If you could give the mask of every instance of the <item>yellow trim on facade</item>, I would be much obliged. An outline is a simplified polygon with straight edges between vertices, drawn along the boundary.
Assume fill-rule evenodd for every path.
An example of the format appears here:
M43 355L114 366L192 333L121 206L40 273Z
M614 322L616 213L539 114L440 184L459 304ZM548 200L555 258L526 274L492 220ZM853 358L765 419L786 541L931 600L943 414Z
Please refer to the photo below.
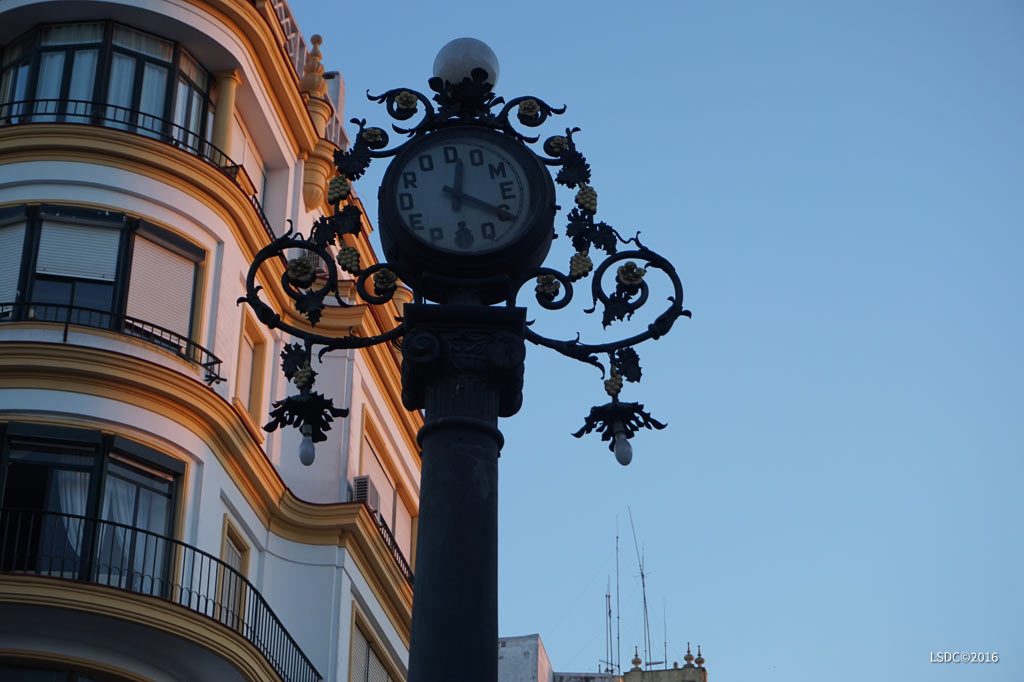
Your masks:
M167 417L203 439L268 530L284 538L306 544L339 546L348 550L402 638L408 645L411 623L412 591L381 540L374 521L361 503L314 504L299 500L284 482L232 405L198 381L172 369L135 357L89 347L39 342L0 342L0 389L69 391L124 402ZM166 451L168 445L138 430L96 420L93 427L119 431L128 437ZM18 413L7 418L20 421L45 420ZM77 417L76 424L90 425L88 418Z
M315 146L318 138L312 119L305 106L299 87L299 77L284 48L285 38L271 3L266 0L251 2L244 0L189 0L190 4L202 8L221 21L224 26L232 30L254 58L258 76L271 101L282 128L286 133L296 155L310 153Z
M35 576L0 574L0 603L42 606L94 613L141 625L181 638L215 653L239 670L244 677L255 682L280 679L265 657L247 640L238 633L203 615L163 600L107 587L74 581Z

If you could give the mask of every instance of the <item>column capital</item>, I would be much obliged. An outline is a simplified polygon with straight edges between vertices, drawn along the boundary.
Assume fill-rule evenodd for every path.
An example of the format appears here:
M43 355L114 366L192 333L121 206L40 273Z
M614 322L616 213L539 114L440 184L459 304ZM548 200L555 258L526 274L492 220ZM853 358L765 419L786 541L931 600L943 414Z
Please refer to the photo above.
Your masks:
M470 305L440 305L407 303L404 307L404 318L407 329L402 346L403 402L408 409L427 408L428 421L434 412L488 418L513 416L521 407L524 371L526 318L524 308L504 308Z
M240 70L236 68L225 70L217 71L213 73L215 81L219 84L228 81L233 81L236 86L241 85L243 81Z

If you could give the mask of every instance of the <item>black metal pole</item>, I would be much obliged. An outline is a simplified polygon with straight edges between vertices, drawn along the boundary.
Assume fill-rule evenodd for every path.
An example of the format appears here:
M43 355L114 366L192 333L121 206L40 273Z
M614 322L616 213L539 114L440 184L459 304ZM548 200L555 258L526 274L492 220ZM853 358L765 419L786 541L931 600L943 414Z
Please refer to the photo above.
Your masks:
M418 437L423 451L409 682L449 682L454 679L488 682L497 681L497 524L498 458L503 440L497 425L498 417L513 415L521 404L524 346L525 310L474 306L405 305L405 320L410 330L403 341L403 400L409 409L424 408L427 417Z

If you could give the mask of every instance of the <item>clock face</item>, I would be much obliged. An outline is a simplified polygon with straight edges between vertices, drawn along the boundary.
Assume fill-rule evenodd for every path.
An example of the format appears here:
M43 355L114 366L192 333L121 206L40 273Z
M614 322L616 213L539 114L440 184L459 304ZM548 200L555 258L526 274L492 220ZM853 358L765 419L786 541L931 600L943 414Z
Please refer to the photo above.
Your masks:
M412 235L436 249L459 254L483 254L500 249L515 241L530 226L531 190L524 167L506 147L482 135L447 135L432 143L426 142L407 158L397 173L393 199L398 216Z

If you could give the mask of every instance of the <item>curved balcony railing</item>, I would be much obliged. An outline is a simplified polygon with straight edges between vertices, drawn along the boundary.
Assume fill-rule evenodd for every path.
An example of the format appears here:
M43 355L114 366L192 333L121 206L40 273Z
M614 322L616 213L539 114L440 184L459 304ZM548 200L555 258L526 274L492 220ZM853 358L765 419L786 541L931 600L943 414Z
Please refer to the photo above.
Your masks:
M22 124L46 123L84 124L124 130L161 141L198 157L217 168L245 190L238 178L240 166L221 150L195 132L173 122L136 110L120 106L85 100L59 99L34 99L0 103L0 127ZM275 236L257 196L245 192L270 240L274 240Z
M220 373L222 361L209 350L180 334L149 322L128 316L116 314L106 311L62 304L38 303L0 303L0 322L49 322L63 325L63 340L66 344L70 326L80 326L117 332L148 342L204 369L204 380L210 385L224 380Z
M237 632L256 647L285 682L320 682L322 677L284 627L257 589L239 572L213 555L163 535L115 522L76 515L25 509L2 509L0 513L0 572L35 575L91 583L164 600L208 617Z
M389 553L392 557L400 572L410 586L414 585L414 575L410 566L396 540L391 530L380 514L375 511L365 502L362 502L370 511L374 519L379 533Z

